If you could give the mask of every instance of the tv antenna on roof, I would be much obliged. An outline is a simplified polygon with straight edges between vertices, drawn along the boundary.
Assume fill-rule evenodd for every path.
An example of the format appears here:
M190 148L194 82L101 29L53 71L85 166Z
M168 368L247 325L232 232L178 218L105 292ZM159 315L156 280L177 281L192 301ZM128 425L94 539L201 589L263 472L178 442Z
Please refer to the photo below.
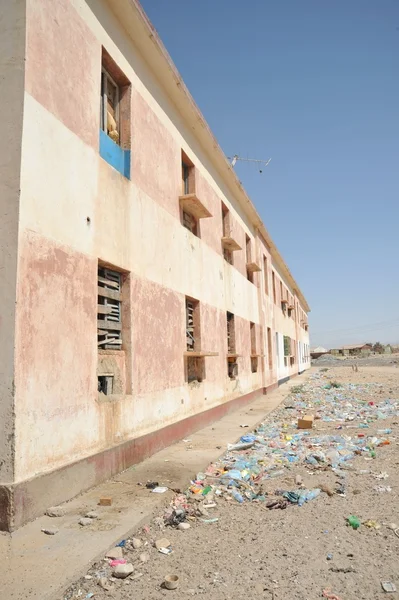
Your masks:
M247 162L253 162L258 164L259 166L259 172L262 173L263 171L261 167L261 166L266 167L267 167L271 160L271 157L267 160L254 159L250 158L244 158L234 154L233 158L229 157L227 158L231 161L231 165L233 168L238 160L239 160Z

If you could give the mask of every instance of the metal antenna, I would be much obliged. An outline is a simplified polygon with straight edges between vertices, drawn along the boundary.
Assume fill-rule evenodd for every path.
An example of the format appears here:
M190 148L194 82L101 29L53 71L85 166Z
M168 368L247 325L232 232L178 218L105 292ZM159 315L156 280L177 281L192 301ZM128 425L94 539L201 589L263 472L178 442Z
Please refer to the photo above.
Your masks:
M233 168L238 160L239 160L247 162L254 162L264 166L265 168L270 163L271 159L265 160L247 158L239 157L238 155L234 155L232 158L228 157L229 160L231 160L231 165ZM259 172L262 173L262 169L260 167Z

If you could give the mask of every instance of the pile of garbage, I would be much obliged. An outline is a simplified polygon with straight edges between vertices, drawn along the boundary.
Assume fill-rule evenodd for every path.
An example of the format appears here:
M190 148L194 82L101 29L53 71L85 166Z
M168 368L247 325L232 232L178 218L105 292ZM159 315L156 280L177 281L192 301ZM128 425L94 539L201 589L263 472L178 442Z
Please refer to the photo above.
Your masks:
M346 472L354 469L351 462L357 455L373 460L381 448L390 444L391 429L382 426L384 420L399 415L399 401L389 398L381 398L382 387L379 383L356 384L341 384L329 381L325 373L315 373L306 384L294 388L285 403L252 433L242 436L238 443L230 444L221 459L210 465L205 473L198 473L184 496L180 497L179 504L183 503L185 516L193 499L213 504L213 500L221 497L241 503L248 502L264 502L268 508L285 508L290 505L301 505L319 496L321 489L302 489L299 476L296 489L276 489L271 502L264 487L268 481L288 474L293 467L302 465L312 472L331 470L340 480L345 480ZM345 496L345 482L341 481L334 492ZM298 421L305 422L309 418L310 430L298 429ZM166 522L178 519L179 515L169 516L165 515ZM368 429L377 427L376 433L368 433ZM311 417L303 416L312 412ZM316 430L312 429L315 422Z

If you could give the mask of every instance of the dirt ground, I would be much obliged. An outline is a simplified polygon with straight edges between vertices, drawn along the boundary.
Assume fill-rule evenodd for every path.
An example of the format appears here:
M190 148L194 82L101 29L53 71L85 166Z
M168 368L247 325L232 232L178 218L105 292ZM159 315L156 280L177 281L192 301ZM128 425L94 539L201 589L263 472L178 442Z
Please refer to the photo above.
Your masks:
M159 599L168 596L176 600L204 594L215 600L246 600L258 597L273 600L315 600L326 596L333 600L369 600L396 596L383 592L381 581L393 582L399 590L399 529L398 499L399 479L399 415L371 422L368 429L358 427L363 418L339 422L323 421L326 394L334 395L335 390L324 390L323 386L332 381L343 386L336 390L338 401L345 405L352 394L369 406L372 401L376 411L388 400L399 402L399 367L392 365L377 367L360 366L357 373L349 366L332 367L320 372L293 398L307 403L306 412L319 415L311 435L341 434L356 439L360 436L389 440L389 445L376 445L375 452L361 452L343 466L346 475L344 480L328 466L313 468L302 461L283 466L283 476L264 480L261 484L267 501L237 503L228 492L213 497L217 507L208 509L209 516L189 519L190 528L185 531L163 526L163 513L155 514L152 521L135 535L144 545L135 551L128 540L123 551L124 558L134 566L133 574L125 580L113 578L108 559L92 566L86 577L75 584L63 595L63 600L94 597L99 600ZM300 474L305 488L327 486L331 496L324 492L303 506L289 505L283 510L271 510L266 507L268 501L282 497L275 494L277 489L292 490L298 488L295 479ZM300 410L288 408L292 402L292 396L264 420L266 425L269 421L287 420L288 425L281 436L298 433L294 425ZM179 575L179 587L173 591L162 588L162 584L167 573ZM168 538L173 552L167 556L158 552L153 542L160 538ZM362 523L357 531L348 526L346 519L351 515L357 516ZM367 527L364 522L374 519L380 528ZM106 578L107 592L98 584L100 576ZM141 562L140 555L148 554L148 562ZM344 495L336 493L344 481ZM388 487L392 491L378 491L374 488ZM381 434L382 429L393 429L389 434ZM203 522L213 518L218 518L217 522ZM193 498L192 503L198 507L200 503Z

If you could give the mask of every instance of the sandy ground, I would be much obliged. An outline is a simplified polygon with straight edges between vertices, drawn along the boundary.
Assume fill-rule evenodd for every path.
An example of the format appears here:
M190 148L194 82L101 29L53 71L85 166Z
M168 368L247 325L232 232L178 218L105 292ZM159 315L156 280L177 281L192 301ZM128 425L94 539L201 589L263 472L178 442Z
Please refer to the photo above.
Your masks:
M125 580L114 580L107 560L94 564L86 577L72 586L62 598L88 598L116 600L140 599L149 600L170 597L176 600L203 594L215 600L246 600L258 597L273 600L311 600L323 597L323 590L329 590L341 600L375 599L380 597L395 598L382 590L381 581L391 581L399 588L399 539L390 527L393 523L399 528L398 500L399 478L399 416L372 423L368 430L358 429L356 420L344 424L341 433L355 437L365 431L369 437L382 428L393 428L387 437L391 444L376 449L376 458L363 453L349 462L353 469L347 471L345 495L321 493L319 497L301 507L290 505L284 510L268 510L264 503L237 503L229 497L215 498L216 508L209 509L210 517L218 517L218 522L205 523L198 519L190 521L191 528L184 532L171 527L161 528L163 513L154 514L151 522L135 534L144 544L135 551L128 542L123 552L125 558L134 565L133 575ZM349 383L372 384L362 392L362 400L378 403L388 398L399 400L399 368L392 365L383 367L361 367L357 374L347 367L334 367L321 374L324 383L333 380L345 385ZM340 479L330 468L313 470L303 463L286 466L282 477L265 481L264 489L272 499L276 489L296 489L295 476L302 475L305 487L314 488L324 484L334 492ZM159 554L153 542L163 536L170 541L173 552L168 555ZM166 574L176 574L180 577L178 589L171 591L163 588L162 583ZM315 429L319 434L336 433L337 424L316 420ZM363 524L357 531L346 525L346 518L355 514ZM100 576L106 576L111 589L107 592L97 584ZM288 411L282 406L265 419L266 423ZM379 522L380 529L369 528L363 523L369 519ZM391 492L379 492L374 489L377 485L390 486ZM389 478L378 480L375 475L385 471ZM148 554L149 560L144 563L139 560L142 553ZM314 379L309 386L320 386L320 380ZM358 473L365 470L372 473Z

